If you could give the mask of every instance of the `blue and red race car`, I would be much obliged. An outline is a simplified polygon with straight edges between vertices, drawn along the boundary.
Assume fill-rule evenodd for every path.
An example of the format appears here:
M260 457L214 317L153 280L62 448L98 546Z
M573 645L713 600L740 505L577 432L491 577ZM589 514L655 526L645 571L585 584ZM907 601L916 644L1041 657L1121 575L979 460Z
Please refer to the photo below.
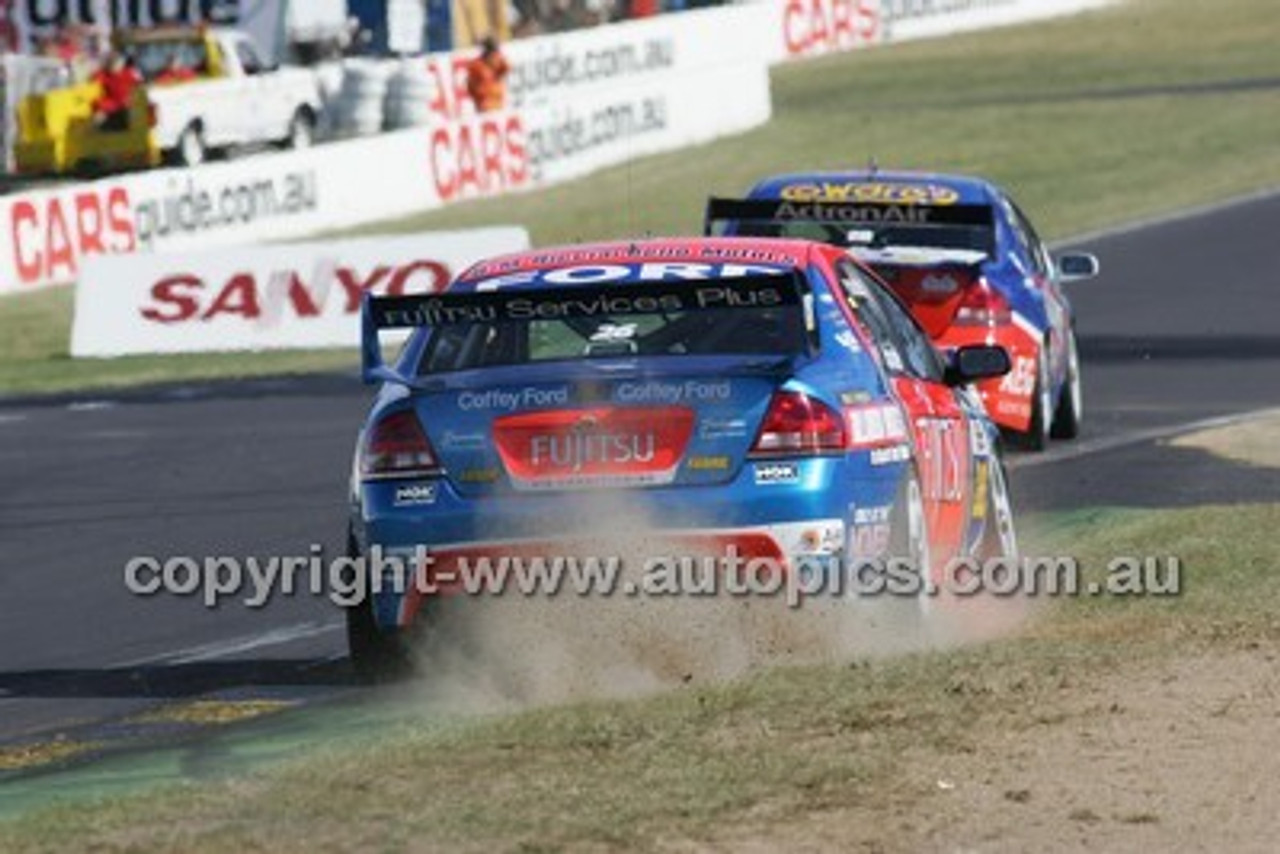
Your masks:
M1050 438L1073 438L1079 433L1083 412L1082 381L1071 306L1062 286L1067 281L1092 277L1098 270L1097 258L1083 253L1052 258L1030 222L1008 194L986 180L963 176L874 170L780 175L760 181L745 199L709 199L705 224L707 234L803 237L841 246L868 265L894 289L938 346L943 349L978 343L1003 345L1014 361L1010 374L980 384L979 389L989 414L1021 448L1044 450Z
M930 571L953 556L1010 556L1017 549L996 430L968 383L1008 372L1010 359L1002 347L962 346L945 362L906 309L868 270L839 248L800 239L694 238L545 248L477 263L438 295L367 297L363 313L364 379L382 386L358 440L352 478L349 548L353 556L429 551L433 578L454 577L465 558L555 553L556 544L589 537L624 506L665 544L685 544L695 554L711 546L792 566L837 571L849 561L896 555ZM449 591L445 585L372 585L368 601L348 609L349 640L356 669L371 675L403 661L405 636L426 604ZM412 329L396 361L382 363L380 332Z

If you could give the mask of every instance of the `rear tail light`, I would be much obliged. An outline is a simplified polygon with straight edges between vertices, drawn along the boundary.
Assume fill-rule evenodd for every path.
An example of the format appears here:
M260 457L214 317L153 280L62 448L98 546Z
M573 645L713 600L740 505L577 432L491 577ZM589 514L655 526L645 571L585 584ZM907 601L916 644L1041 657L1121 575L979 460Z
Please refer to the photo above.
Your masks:
M846 447L846 429L844 420L839 412L824 403L799 392L780 391L774 394L758 434L750 452L752 456L783 456L812 455L843 451Z
M408 410L391 413L383 417L367 431L361 453L361 474L364 480L411 477L439 474L440 470L439 462L416 415Z
M846 414L850 436L849 445L850 449L866 449L896 445L906 442L909 437L907 423L902 411L896 403L873 403L846 408Z
M962 326L993 326L1011 322L1012 316L1009 304L1003 295L992 289L984 279L980 279L968 288L956 312L953 323Z

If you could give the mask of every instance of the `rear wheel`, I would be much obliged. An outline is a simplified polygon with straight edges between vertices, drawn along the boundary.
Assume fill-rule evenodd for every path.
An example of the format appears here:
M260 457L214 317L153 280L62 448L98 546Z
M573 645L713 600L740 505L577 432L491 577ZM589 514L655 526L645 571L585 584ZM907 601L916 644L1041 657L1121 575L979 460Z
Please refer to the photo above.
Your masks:
M928 600L924 590L931 581L931 552L927 521L922 494L918 478L913 471L904 480L900 487L894 510L890 542L891 558L907 562L919 576L921 607L923 611Z
M172 155L175 165L190 167L201 165L207 158L207 150L202 131L198 125L192 123L182 131Z
M1050 435L1050 421L1053 409L1052 391L1048 367L1048 353L1047 348L1042 347L1037 362L1037 376L1032 398L1032 410L1030 422L1026 431L1021 433L1010 433L1008 437L1010 444L1020 449L1035 452L1042 452L1048 447Z
M359 602L346 606L346 623L349 652L354 671L361 681L372 683L395 681L412 675L413 665L410 646L404 630L383 631L377 624L374 614L370 580L366 576L364 594ZM360 553L353 538L348 541L348 557L359 558Z
M1019 554L1007 479L1003 461L998 455L993 457L986 463L989 467L988 480L988 495L982 498L987 503L986 523L980 548L981 558L986 559L1001 557L1015 557Z
M314 141L315 121L309 110L299 109L294 114L289 124L288 133L284 143L285 147L292 150L303 150L311 147Z
M1080 363L1075 335L1073 330L1068 335L1068 371L1066 381L1060 395L1052 423L1051 434L1054 439L1072 439L1078 436L1082 420L1083 403Z

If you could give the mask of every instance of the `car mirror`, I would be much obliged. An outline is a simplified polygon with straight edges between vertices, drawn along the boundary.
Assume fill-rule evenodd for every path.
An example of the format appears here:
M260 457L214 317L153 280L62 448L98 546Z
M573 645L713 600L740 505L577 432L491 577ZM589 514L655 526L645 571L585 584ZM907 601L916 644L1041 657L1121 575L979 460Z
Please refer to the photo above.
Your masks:
M1060 256L1056 262L1059 274L1060 280L1064 282L1075 281L1093 278L1099 273L1100 266L1097 257L1089 253L1071 253Z
M948 385L955 386L968 384L978 380L1006 375L1013 368L1010 356L1004 347L996 345L971 345L958 348L953 354L946 371L946 381Z

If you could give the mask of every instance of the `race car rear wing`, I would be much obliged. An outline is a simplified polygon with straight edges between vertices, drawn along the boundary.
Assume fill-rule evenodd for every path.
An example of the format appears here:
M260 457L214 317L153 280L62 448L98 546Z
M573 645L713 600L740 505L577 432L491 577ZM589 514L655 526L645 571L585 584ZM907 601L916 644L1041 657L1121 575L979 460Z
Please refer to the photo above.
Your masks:
M464 324L491 324L553 319L606 318L716 310L766 309L793 306L802 311L811 349L816 343L816 324L809 285L799 270L781 270L776 274L759 274L693 280L594 284L548 287L533 287L396 296L363 295L361 322L362 375L366 383L389 381L410 384L410 380L383 364L379 333L385 330L401 330Z
M971 204L932 205L917 203L798 201L783 199L736 199L709 197L704 216L704 234L712 236L716 222L814 222L854 226L902 224L972 226L991 226L995 220L991 206Z

